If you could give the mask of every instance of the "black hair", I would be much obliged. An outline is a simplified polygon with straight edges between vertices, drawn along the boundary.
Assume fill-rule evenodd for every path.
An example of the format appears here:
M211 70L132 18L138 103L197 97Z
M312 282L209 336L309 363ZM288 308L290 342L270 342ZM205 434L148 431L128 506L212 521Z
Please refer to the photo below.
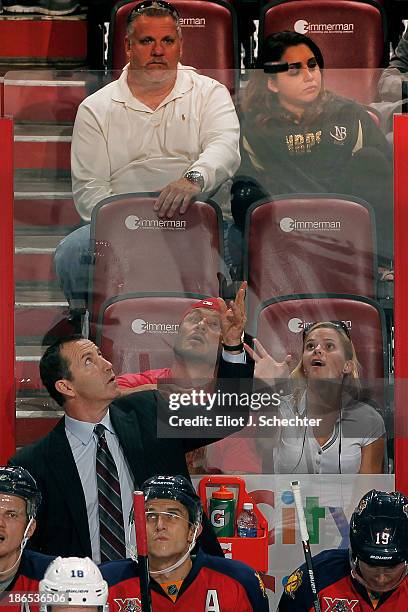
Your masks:
M320 69L324 69L324 60L321 50L313 40L305 35L292 31L283 31L269 35L265 40L260 51L257 63L257 67L263 69L265 63L270 62L279 62L287 49L291 47L303 44L309 47L316 59L318 65Z
M72 334L72 335L61 337L46 349L40 361L40 373L41 379L49 394L60 406L64 406L65 398L55 387L55 383L59 380L63 379L72 380L72 374L70 370L70 365L66 358L61 355L61 350L64 345L68 343L85 339L81 334Z
M255 70L250 84L246 89L242 104L243 113L249 112L252 116L252 120L261 130L277 115L281 115L282 109L277 95L269 90L267 86L268 79L273 75L264 72L264 65L270 62L280 62L285 52L288 48L304 44L310 49L314 56L320 69L324 68L324 62L322 54L319 48L313 40L306 36L293 31L283 31L269 35L265 40L260 50L257 65L258 70ZM305 113L309 112L312 118L321 111L321 106L328 98L322 85L321 91L316 101Z

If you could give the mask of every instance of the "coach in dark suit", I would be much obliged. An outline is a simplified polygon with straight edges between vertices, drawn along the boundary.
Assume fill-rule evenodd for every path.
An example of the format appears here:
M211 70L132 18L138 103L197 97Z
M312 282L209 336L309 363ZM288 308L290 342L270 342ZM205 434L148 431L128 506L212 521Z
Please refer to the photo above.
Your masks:
M47 554L66 556L88 556L100 561L98 503L95 470L95 435L92 428L102 422L106 428L106 438L118 471L122 500L124 525L126 531L128 512L131 505L131 491L149 477L156 474L181 474L189 477L184 454L214 440L198 439L161 439L157 437L157 411L163 399L157 391L140 392L118 399L119 391L110 362L104 359L98 348L89 340L77 336L61 340L47 349L40 363L42 379L50 394L64 409L65 415L49 434L34 444L22 449L10 460L11 464L26 467L36 479L44 499L37 517L37 529L30 543L31 547ZM241 352L241 337L245 322L244 291L243 286L228 309L223 302L221 310L221 340L227 351L236 355ZM252 375L252 364L240 363L227 363L221 359L219 377L248 378ZM201 539L202 548L213 555L221 552L211 527L206 521Z

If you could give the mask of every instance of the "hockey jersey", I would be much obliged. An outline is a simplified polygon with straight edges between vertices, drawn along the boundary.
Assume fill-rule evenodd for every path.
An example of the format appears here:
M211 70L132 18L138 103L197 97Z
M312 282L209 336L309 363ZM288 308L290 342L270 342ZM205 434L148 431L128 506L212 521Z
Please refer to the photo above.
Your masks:
M351 572L348 549L324 551L313 558L313 568L322 612L363 612L376 610L380 612L403 611L408 610L408 581L407 577L395 590L382 594L373 604L366 589L351 577ZM314 612L313 600L306 566L303 565L288 577L279 605L279 612Z
M269 610L268 600L263 583L258 573L248 566L240 562L208 555L199 551L193 562L192 568L178 590L177 584L173 585L177 595L174 602L175 591L165 592L161 585L154 580L150 581L151 587L152 607L155 612L177 611L188 612L195 610L202 612L264 612ZM109 603L111 612L136 612L141 610L140 589L137 563L130 560L108 562L100 566L101 571L109 586Z
M38 595L39 583L43 576L48 566L54 558L53 556L44 555L40 553L29 550L24 550L21 559L16 575L8 587L2 592L0 592L0 610L3 612L37 612L39 609L39 599Z

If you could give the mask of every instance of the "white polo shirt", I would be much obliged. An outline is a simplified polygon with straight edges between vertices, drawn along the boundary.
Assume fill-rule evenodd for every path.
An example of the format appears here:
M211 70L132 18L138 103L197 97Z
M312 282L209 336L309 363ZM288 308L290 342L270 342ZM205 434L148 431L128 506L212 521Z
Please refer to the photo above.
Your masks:
M124 193L158 191L171 182L180 178L189 170L200 171L204 178L204 191L211 192L234 175L240 164L239 143L239 123L231 97L226 87L215 80L196 73L193 68L179 65L174 88L155 110L151 109L132 95L127 83L128 66L125 67L119 79L107 85L84 100L79 107L74 126L71 153L71 163L74 200L79 213L85 221L90 221L92 210L96 203L108 196Z

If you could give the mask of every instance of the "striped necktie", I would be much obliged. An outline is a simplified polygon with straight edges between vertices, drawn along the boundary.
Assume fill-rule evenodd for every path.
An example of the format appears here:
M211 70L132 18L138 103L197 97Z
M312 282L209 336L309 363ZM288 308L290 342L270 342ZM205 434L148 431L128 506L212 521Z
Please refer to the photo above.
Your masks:
M105 436L105 426L101 424L97 424L93 429L98 438L98 442L96 456L96 469L99 509L100 537L100 546L101 562L124 558L126 557L125 536L124 532L123 517L121 494L117 468L107 444Z

